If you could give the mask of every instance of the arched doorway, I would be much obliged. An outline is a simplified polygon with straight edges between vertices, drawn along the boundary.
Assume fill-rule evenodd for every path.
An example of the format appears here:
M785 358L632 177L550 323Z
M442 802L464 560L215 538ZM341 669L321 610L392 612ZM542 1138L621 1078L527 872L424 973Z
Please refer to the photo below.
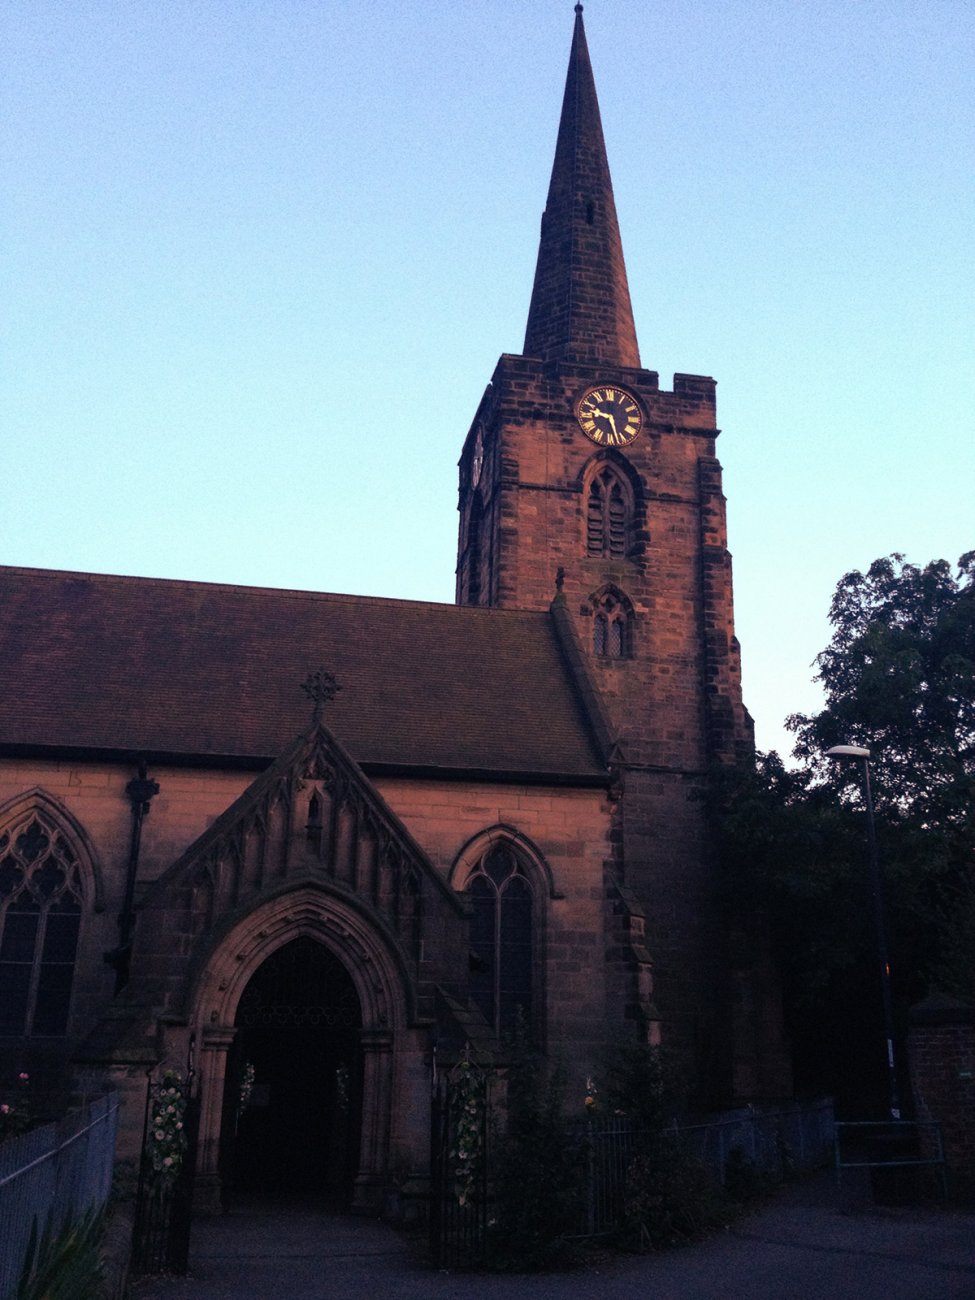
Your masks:
M344 965L326 946L304 935L280 946L254 971L239 1000L235 1018L236 1033L228 1062L222 1127L224 1184L230 1192L247 1195L320 1197L341 1208L351 1203L360 1143L362 1082L361 1040L362 1010L353 981Z

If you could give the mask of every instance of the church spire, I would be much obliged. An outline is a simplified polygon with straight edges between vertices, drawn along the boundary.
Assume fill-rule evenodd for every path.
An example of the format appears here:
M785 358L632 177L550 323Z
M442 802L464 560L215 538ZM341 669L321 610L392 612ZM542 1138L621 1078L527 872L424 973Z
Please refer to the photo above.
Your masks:
M606 363L639 368L640 361L615 206L594 81L584 29L581 4L576 4L574 30L555 156L541 232L539 250L523 354L551 360Z

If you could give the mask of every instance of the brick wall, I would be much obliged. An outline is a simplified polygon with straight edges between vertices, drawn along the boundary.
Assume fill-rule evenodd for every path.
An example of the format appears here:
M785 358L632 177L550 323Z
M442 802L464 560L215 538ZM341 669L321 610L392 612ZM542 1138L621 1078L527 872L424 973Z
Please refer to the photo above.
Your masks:
M934 994L912 1010L909 1043L911 1081L919 1120L935 1121L941 1125L947 1164L960 1191L975 1192L975 1006Z

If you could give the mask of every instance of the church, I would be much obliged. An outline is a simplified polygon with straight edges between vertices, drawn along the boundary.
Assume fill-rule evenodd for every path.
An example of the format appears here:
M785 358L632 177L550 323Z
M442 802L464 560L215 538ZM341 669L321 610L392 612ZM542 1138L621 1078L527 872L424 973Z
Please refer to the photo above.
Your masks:
M0 1057L4 1070L26 1070L46 1086L117 1087L124 1098L120 1155L138 1154L147 1077L169 1067L192 1077L201 1105L196 1194L213 1209L231 1181L316 1182L362 1210L376 1209L392 1175L425 1167L432 1077L466 1049L497 1063L516 1028L568 1071L579 1096L612 1043L662 1043L685 1062L701 1105L784 1096L790 1085L773 981L759 944L719 906L706 796L712 772L752 751L751 721L742 701L712 377L676 373L669 389L641 363L582 9L577 3L565 90L522 353L501 355L460 450L455 605L20 568L2 569L0 736Z

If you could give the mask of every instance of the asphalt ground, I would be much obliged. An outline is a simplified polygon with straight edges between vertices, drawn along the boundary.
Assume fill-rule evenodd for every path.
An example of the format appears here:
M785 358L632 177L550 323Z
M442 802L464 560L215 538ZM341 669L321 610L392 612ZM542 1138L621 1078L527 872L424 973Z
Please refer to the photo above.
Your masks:
M184 1278L141 1279L129 1290L133 1300L367 1300L471 1300L531 1297L540 1300L770 1300L975 1300L975 1214L936 1208L884 1208L875 1206L863 1195L838 1192L830 1179L822 1177L792 1188L703 1242L652 1255L628 1255L599 1251L588 1264L569 1272L542 1274L482 1274L437 1272L425 1265L415 1245L381 1222L298 1210L283 1211L252 1205L194 1224L190 1274Z

